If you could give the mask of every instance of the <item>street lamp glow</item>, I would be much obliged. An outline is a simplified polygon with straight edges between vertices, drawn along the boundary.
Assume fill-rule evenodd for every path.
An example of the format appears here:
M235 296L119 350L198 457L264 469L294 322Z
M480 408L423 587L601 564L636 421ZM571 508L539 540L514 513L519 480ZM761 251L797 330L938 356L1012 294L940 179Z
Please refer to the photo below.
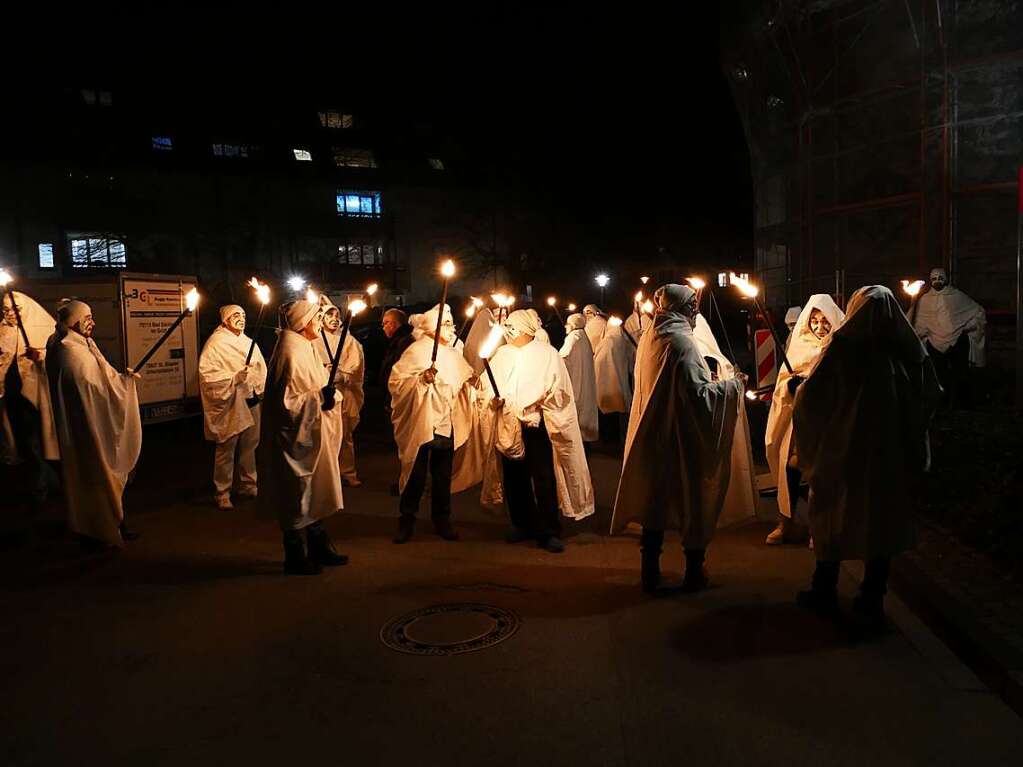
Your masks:
M575 312L577 308L576 304L573 303L569 303L567 307L570 312Z
M299 292L306 286L306 282L304 278L300 276L295 275L287 278L287 284L290 289L295 292Z
M556 297L552 296L551 296L547 298L547 302L548 306L553 307L556 305L557 301Z
M641 276L640 280L642 284L646 285L650 278L647 276Z
M606 287L610 280L609 276L603 273L596 275L595 280L598 286L602 288Z

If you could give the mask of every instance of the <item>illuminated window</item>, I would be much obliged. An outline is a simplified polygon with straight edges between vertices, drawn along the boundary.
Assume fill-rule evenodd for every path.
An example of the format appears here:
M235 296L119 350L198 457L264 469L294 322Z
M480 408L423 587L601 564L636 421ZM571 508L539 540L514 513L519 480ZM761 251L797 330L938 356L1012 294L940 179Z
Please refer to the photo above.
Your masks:
M312 161L312 157L311 153L307 150L301 149L292 149L296 161Z
M744 272L739 275L742 280L747 281L749 280L749 273Z
M338 246L338 263L346 265L358 265L371 267L384 265L384 245L378 241L370 243L351 243Z
M42 269L50 269L55 267L54 260L53 243L38 243L38 266Z
M248 158L253 148L248 145L224 144L217 143L212 145L213 156L229 158Z
M95 106L108 107L112 106L112 93L106 90L82 89L80 92L84 102L89 106Z
M318 113L321 126L325 128L336 129L350 129L353 125L353 116L350 114L344 114L337 111L322 111Z
M429 158L428 161L431 168L435 170L442 171L446 169L442 160L437 158Z
M335 163L337 167L370 168L376 168L377 166L373 150L339 147L334 147L333 151Z
M126 256L124 243L117 240L99 237L89 237L71 240L71 253L72 267L77 269L92 268L126 268Z
M158 151L171 151L173 147L172 140L170 137L162 136L152 136L152 149Z
M724 272L718 274L718 287L728 287L729 281L728 273Z
M336 196L337 214L348 217L379 218L381 214L381 193L376 191L364 191L340 190Z

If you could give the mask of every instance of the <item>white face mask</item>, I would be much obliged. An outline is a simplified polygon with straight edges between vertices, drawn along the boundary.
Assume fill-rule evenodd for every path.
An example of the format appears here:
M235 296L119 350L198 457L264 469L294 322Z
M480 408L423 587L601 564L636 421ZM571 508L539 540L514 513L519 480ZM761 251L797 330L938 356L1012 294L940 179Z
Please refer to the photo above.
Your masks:
M323 318L323 323L326 329L332 333L337 331L341 324L340 312L335 309L326 311Z
M245 329L246 323L246 318L244 312L235 312L228 317L225 322L226 327L239 333Z
M811 313L808 323L808 327L813 335L820 339L826 338L832 332L832 325L826 316L816 308Z
M932 270L930 277L930 283L932 288L937 291L941 291L947 284L947 276L944 270Z
M17 318L15 312L10 303L6 302L3 305L3 324L13 327L17 325ZM19 312L21 311L22 307L18 305Z
M95 323L91 314L89 314L73 326L73 329L85 338L91 338L95 327Z

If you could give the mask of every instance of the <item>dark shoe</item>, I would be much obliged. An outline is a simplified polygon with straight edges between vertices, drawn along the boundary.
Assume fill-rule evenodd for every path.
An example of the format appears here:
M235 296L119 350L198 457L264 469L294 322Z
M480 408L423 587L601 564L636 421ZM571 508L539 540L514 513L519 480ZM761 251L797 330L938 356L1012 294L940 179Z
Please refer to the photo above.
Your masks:
M399 523L399 527L397 535L393 539L393 543L398 544L403 544L409 541L413 536L415 525L415 518L408 516L401 516Z
M513 526L505 535L505 542L509 544L515 544L534 539L531 535L519 527Z
M565 544L556 536L551 536L538 541L538 546L543 549L551 553L559 554L564 552L565 548Z
M458 541L460 537L453 527L449 518L445 517L433 520L434 530L438 536L447 541Z
M640 544L641 552L641 581L643 590L648 594L653 595L657 593L661 583L660 557L662 552L663 542L663 531L643 531Z
M328 534L324 528L317 526L310 526L307 530L307 536L309 559L317 565L329 567L346 565L349 560L348 556L337 552Z
M296 531L284 534L284 548L285 552L284 571L285 575L316 575L322 572L322 567L307 557L301 534Z
M833 591L825 591L813 589L798 592L796 602L798 606L816 613L823 616L832 616L838 613L837 592Z
M129 530L123 522L122 522L119 529L122 539L126 542L132 542L137 540L141 537L140 533Z
M703 590L708 586L709 582L705 566L705 549L686 549L685 554L685 572L681 588L684 593L693 593Z
M865 622L870 629L877 631L885 631L887 627L887 621L883 606L883 598L867 596L861 593L853 599L852 608L854 614Z

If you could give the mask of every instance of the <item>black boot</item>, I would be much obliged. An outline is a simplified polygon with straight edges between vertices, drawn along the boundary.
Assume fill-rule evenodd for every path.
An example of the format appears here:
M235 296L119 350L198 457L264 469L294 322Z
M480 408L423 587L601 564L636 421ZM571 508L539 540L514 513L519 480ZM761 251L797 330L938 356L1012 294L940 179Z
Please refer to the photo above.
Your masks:
M837 598L837 585L839 574L840 562L817 560L810 590L797 593L797 605L822 615L834 615L838 611Z
M327 532L319 522L307 527L307 538L309 559L317 565L329 567L346 565L349 560L348 556L337 552Z
M399 527L397 535L393 538L393 543L398 544L404 544L412 538L415 526L415 518L409 515L401 515L399 522Z
M434 531L438 536L447 541L458 541L460 537L453 527L449 516L442 516L433 519Z
M705 589L709 583L704 564L705 560L705 549L685 549L685 572L681 590L687 593L693 593Z
M661 581L660 558L663 546L664 534L663 530L649 530L643 529L640 545L641 551L641 579L643 591L651 595L656 593Z
M284 571L286 575L313 575L320 574L322 570L320 566L309 559L306 555L303 539L300 531L291 530L284 533L283 542L285 554Z
M887 585L890 569L890 559L885 557L872 559L866 562L864 578L858 596L854 598L852 607L855 613L865 620L872 628L881 630L887 626L883 606L883 602L887 589Z

